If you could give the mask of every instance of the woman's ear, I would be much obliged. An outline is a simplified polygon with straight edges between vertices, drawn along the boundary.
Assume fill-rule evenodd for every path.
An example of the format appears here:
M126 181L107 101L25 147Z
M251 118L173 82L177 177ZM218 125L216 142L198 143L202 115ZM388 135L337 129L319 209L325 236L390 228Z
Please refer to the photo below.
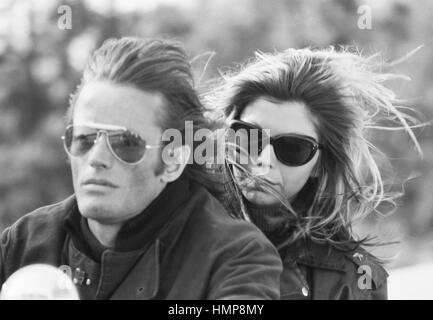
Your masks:
M167 183L172 182L176 180L180 177L184 170L187 164L191 154L191 147L188 145L182 145L178 147L174 147L165 151L169 154L164 156L163 155L164 169L161 175L161 181Z

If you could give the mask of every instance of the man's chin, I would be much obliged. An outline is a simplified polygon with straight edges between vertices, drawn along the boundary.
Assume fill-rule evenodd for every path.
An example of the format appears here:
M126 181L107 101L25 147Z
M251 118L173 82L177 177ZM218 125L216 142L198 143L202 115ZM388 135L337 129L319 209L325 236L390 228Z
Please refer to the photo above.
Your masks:
M97 220L110 215L110 213L113 209L113 207L109 205L106 201L99 201L96 199L91 199L86 197L85 199L81 199L77 201L78 205L81 215L89 219L93 219Z

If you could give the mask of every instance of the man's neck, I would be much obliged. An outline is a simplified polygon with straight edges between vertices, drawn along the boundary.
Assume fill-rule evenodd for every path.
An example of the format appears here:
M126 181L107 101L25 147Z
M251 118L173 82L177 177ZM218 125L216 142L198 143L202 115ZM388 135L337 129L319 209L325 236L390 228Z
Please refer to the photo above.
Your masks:
M123 224L102 224L92 219L88 219L88 225L90 230L99 242L104 246L108 248L113 248L115 245L116 238L119 231L122 225Z

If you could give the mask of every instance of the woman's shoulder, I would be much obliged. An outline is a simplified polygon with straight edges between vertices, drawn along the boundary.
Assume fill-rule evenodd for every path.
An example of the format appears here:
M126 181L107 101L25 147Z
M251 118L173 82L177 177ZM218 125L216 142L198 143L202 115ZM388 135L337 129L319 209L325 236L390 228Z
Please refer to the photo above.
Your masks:
M285 258L286 262L284 265L288 267L294 263L302 269L306 279L311 278L315 280L310 283L310 289L313 299L386 299L387 295L387 280L388 274L379 260L366 250L360 247L350 250L346 250L340 249L327 243L321 243L310 241L304 241L302 245L294 246L296 249L289 249L287 256Z
M369 252L365 248L359 247L353 250L345 251L341 252L345 258L346 264L346 270L355 274L356 274L356 278L357 284L360 288L364 288L368 289L379 288L387 282L388 274L384 267L384 263L382 262L375 256Z
M366 299L387 299L387 282L388 274L384 267L383 263L371 253L364 248L358 247L355 249L344 251L333 248L333 250L340 253L344 258L346 272L344 276L347 280L347 284L351 286L351 291L353 295L353 298Z

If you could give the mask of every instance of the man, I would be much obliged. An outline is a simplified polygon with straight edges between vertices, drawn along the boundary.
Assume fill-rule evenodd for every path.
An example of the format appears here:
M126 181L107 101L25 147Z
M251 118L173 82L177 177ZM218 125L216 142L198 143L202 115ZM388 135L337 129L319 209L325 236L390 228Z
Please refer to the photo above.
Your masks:
M202 107L193 88L190 66L181 45L171 41L123 38L106 42L93 55L84 73L80 86L72 97L67 116L68 125L63 138L66 151L69 155L75 194L60 203L41 208L23 217L12 226L4 231L1 237L0 285L18 268L35 263L43 263L70 268L82 299L271 299L279 297L279 281L281 263L277 252L261 233L251 224L230 218L216 199L191 178L193 170L187 162L192 152L192 145L185 142L168 148L162 138L164 130L173 128L183 132L185 120L193 121L195 125L202 126L204 122Z

